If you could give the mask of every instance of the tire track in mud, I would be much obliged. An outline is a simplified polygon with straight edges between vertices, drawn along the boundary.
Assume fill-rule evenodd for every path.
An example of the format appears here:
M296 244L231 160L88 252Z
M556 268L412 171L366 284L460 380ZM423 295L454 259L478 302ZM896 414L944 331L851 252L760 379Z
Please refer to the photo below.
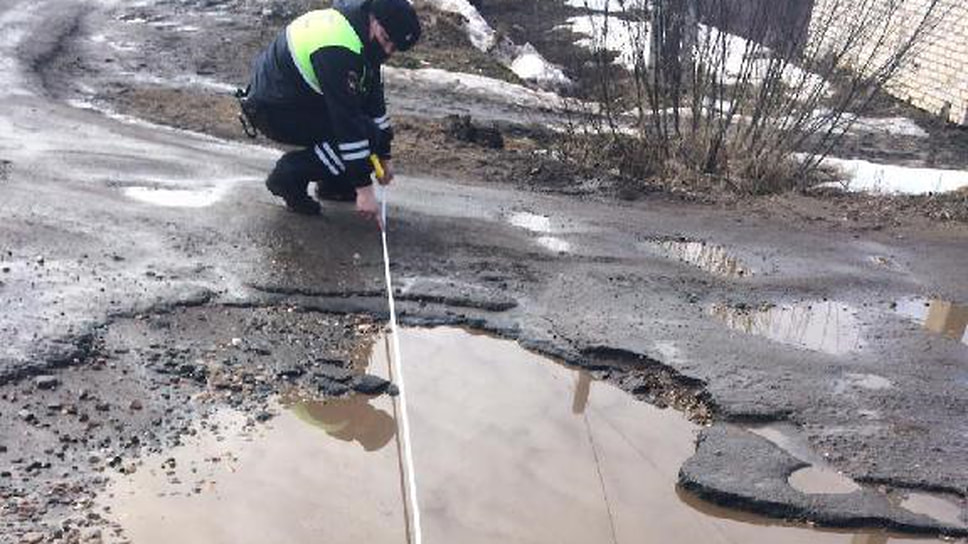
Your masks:
M61 56L68 54L69 46L78 36L82 27L82 20L93 10L90 6L75 2L41 2L24 7L24 2L8 8L8 12L16 10L29 14L28 27L20 34L20 38L14 47L14 55L26 76L37 81L42 94L52 96L56 94L58 79L62 79L64 74L50 73L47 68Z

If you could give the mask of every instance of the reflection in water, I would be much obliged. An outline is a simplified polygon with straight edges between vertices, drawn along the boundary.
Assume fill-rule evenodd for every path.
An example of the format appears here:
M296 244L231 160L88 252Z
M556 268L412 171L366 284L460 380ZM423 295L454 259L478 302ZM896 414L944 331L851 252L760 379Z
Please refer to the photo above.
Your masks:
M887 544L890 540L886 533L858 533L853 536L851 540L851 544Z
M362 395L354 395L345 399L335 399L322 402L301 402L290 407L294 414L302 420L321 428L332 437L349 442L357 441L367 451L376 451L387 445L396 433L396 422L390 414L373 406L370 402L370 398Z
M725 304L716 304L710 310L711 315L723 321L729 328L746 333L765 337L771 340L811 350L840 355L856 351L862 347L858 325L855 318L856 310L849 306L834 301L819 301L767 307L757 310L735 307Z
M588 403L592 378L590 374L586 371L579 371L573 399L572 410L573 414L580 414L584 413Z
M957 498L953 499L961 503L961 505L941 497L919 492L905 492L900 502L900 506L912 512L926 515L942 522L957 526L964 526L968 521L968 511L963 499Z
M734 278L752 275L752 270L739 259L729 254L724 247L710 244L699 241L662 241L655 243L662 251L673 257L698 267L707 272L721 276Z
M939 299L909 298L895 302L894 310L898 313L921 323L924 328L932 332L938 333L968 345L968 306L956 304L952 302Z
M796 524L782 520L778 520L723 507L704 501L690 492L677 487L676 492L681 501L709 518L740 523L750 527L773 528L795 528ZM913 537L907 538L895 536L883 530L871 530L856 532L850 532L834 529L826 529L818 528L813 531L814 542L849 542L849 544L882 544L904 542L939 542L938 540ZM752 539L752 540L737 540L734 542L773 542L769 540ZM776 542L788 542L782 536Z
M853 533L817 531L780 522L761 523L752 516L719 517L676 497L677 470L695 452L695 427L679 413L642 403L615 387L561 365L522 349L517 343L469 333L460 329L402 329L400 340L406 377L423 534L427 543L492 544L496 542L575 544L662 542L819 544L852 542ZM109 490L110 515L137 544L262 544L266 542L364 542L368 544L399 544L407 541L398 449L384 446L393 436L390 397L300 406L254 429L263 436L239 436L235 426L218 424L220 437L204 430L186 440L186 446L145 459L145 470L119 477ZM370 372L386 369L385 350L374 349ZM169 458L177 459L171 472L156 469ZM172 495L172 485L188 492ZM172 475L185 483L173 484Z

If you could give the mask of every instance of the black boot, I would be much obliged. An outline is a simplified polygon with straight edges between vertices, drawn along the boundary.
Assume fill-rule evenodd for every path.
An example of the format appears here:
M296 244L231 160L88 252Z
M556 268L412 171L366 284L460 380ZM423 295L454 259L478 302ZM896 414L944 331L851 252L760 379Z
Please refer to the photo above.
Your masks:
M307 187L315 169L314 158L306 155L306 150L286 153L278 161L266 181L266 186L271 193L284 199L288 209L296 213L307 215L316 215L320 213L321 208L319 203L307 195Z

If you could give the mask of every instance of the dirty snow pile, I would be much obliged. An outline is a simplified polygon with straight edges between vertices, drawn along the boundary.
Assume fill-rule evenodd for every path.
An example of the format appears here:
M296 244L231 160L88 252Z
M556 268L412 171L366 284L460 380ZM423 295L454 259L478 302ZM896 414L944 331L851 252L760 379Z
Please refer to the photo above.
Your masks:
M384 65L383 70L384 81L395 86L426 89L438 93L446 92L488 100L495 100L525 108L558 110L573 109L577 106L554 92L534 90L523 86L492 78L473 74L454 72L434 68L414 69L396 68Z
M586 9L594 11L607 11L610 13L620 13L625 11L625 7L629 2L626 0L566 0L565 4L573 8Z
M843 179L839 184L851 191L898 194L921 194L950 192L968 186L968 171L923 168L874 163L866 160L848 160L836 158L826 158L823 164L835 168L841 172Z
M507 38L498 39L496 33L473 5L466 0L427 0L433 5L442 11L460 14L467 22L465 27L472 44L480 51L491 54L523 80L532 82L543 88L556 89L571 85L571 81L559 67L550 63L529 43L517 46Z

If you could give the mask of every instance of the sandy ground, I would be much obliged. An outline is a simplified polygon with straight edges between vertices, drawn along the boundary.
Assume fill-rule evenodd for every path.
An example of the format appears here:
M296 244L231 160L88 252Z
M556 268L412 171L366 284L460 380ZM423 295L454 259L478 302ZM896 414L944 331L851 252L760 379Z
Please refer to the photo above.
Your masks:
M0 105L0 207L4 220L0 235L0 335L0 542L96 539L110 533L93 501L114 472L136 470L140 455L175 445L197 419L220 407L238 407L258 426L273 395L293 390L320 397L386 388L358 369L359 343L386 319L379 237L346 206L327 204L322 218L293 217L261 185L279 150L241 136L226 83L243 84L249 58L296 7L251 1L171 1L134 7L49 0L0 7L2 90ZM968 231L944 197L934 218L922 198L904 212L904 202L855 196L785 196L746 200L673 191L633 192L607 172L575 170L549 156L553 134L530 125L555 115L513 104L430 90L418 84L389 88L398 119L400 179L393 190L390 233L403 320L411 324L459 324L517 340L528 348L595 371L640 399L677 408L712 428L681 483L725 504L837 525L857 525L873 518L866 502L853 509L813 496L824 508L805 508L784 480L793 462L762 449L755 434L726 429L727 423L790 422L814 451L859 482L942 492L963 503L968 487L968 430L964 418L968 344L929 331L896 309L911 299L965 304ZM808 308L792 326L800 341L743 332L716 316L723 307L754 315L757 308ZM499 122L505 148L496 150L454 128L453 113ZM957 534L964 529L878 513L904 530ZM188 132L104 114L108 110L182 128ZM725 477L733 465L750 472L739 481ZM819 335L847 339L842 343L801 341ZM762 456L763 463L740 463L750 450ZM749 481L771 482L750 492Z

